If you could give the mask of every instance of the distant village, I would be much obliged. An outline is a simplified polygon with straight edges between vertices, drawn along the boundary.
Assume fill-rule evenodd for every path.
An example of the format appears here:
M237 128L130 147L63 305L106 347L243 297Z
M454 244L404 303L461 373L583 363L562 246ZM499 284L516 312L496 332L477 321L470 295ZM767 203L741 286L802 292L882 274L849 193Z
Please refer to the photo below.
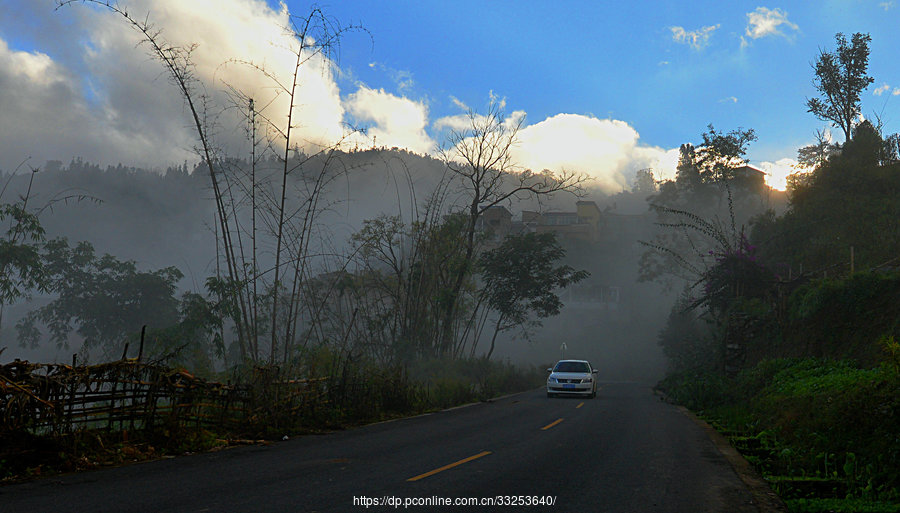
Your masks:
M613 206L599 207L595 201L581 200L574 202L574 210L541 212L525 210L516 215L503 206L489 207L478 220L477 228L484 236L483 244L486 249L498 246L507 235L525 233L554 233L559 241L566 247L593 248L600 254L630 252L635 263L640 250L639 241L646 238L655 220L654 214L649 209L637 214L619 214ZM628 300L630 295L619 283L611 283L595 276L561 291L560 297L568 308L575 309L608 312L607 319L626 321L632 306ZM746 165L733 170L733 184L761 194L767 189L764 172L752 166ZM634 276L621 276L622 283L634 283Z
M635 245L649 225L654 221L650 212L634 215L617 214L608 206L602 211L594 201L583 200L574 202L574 210L542 212L526 210L516 217L505 206L494 206L487 209L478 221L478 230L485 234L484 246L495 247L508 235L522 233L554 233L564 246L577 246L600 247L611 245ZM560 297L567 307L574 309L609 312L610 317L620 317L623 312L619 312L622 293L620 285L601 283L597 278L589 279L561 291ZM628 283L633 281L629 276Z

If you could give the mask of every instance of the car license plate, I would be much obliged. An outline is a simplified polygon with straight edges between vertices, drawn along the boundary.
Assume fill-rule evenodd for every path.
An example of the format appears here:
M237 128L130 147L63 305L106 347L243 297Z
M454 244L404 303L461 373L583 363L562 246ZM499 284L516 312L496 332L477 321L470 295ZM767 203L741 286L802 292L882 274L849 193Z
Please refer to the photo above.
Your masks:
M563 388L569 389L573 389L575 388L574 384L565 384L564 383Z

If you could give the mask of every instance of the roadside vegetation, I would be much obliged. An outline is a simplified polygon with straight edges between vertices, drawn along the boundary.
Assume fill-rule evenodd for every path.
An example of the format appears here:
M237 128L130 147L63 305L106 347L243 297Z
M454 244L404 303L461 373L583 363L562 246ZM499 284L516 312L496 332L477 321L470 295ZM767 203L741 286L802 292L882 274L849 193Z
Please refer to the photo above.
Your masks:
M268 444L300 435L321 433L483 401L507 394L537 388L547 375L538 367L523 367L481 357L450 360L421 360L406 368L384 368L365 361L341 369L342 375L329 375L326 369L334 367L333 354L319 352L310 359L323 368L318 379L288 379L276 369L262 367L244 371L245 375L221 375L222 383L202 379L183 370L142 363L132 359L91 366L72 367L15 362L0 366L0 379L20 392L4 392L4 420L0 426L0 483L221 449L248 444ZM223 383L228 376L238 382Z
M808 358L765 360L729 379L711 371L687 371L671 375L658 385L673 401L687 406L728 436L733 445L753 464L793 511L899 511L900 504L900 443L896 429L900 421L900 374L888 365L863 369L854 361Z
M900 281L900 159L897 134L886 136L871 121L860 121L859 93L873 80L866 75L869 36L857 33L849 40L839 33L835 52L823 51L814 69L821 99L807 100L808 111L840 128L847 138L843 144L833 144L819 133L819 144L800 149L799 158L809 168L790 177L788 210L781 215L770 211L752 218L747 229L736 229L733 224L712 222L706 217L660 204L660 211L676 221L661 221L670 231L680 230L679 246L660 241L649 245L659 255L645 260L670 264L671 271L689 279L658 340L670 360L670 374L658 386L670 399L697 412L729 438L795 512L900 512ZM684 151L679 173L686 174L693 164Z

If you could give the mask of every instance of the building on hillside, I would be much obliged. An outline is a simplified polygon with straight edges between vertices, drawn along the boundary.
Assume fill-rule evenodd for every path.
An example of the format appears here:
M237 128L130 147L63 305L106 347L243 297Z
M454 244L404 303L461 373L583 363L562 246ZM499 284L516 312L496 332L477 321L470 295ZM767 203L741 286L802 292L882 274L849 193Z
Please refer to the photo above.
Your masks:
M612 206L602 211L594 201L583 200L576 202L574 211L539 212L526 210L521 213L521 220L515 219L508 209L498 206L488 208L477 221L477 228L482 234L482 249L495 248L507 235L525 232L538 233L554 233L559 241L573 243L571 249L583 259L595 254L606 255L611 258L638 259L640 250L638 241L645 237L653 222L652 214L648 212L637 214L618 214ZM632 311L629 288L607 283L598 275L559 291L560 298L568 308L585 311L608 321L623 322L628 319Z
M514 224L512 220L512 213L504 207L495 205L486 209L476 221L476 231L485 234L485 239L484 244L487 246L494 246L502 242L505 237L514 231Z
M749 165L745 165L734 169L731 173L733 182L739 186L754 192L763 193L766 189L766 185L765 181L766 173L759 169Z
M649 213L635 214L619 214L612 211L609 207L602 211L594 201L576 201L575 211L554 211L550 212L522 211L521 220L513 220L513 215L506 207L496 206L488 208L477 220L476 229L485 235L485 245L490 246L497 244L510 234L525 232L544 233L556 233L558 240L580 241L594 243L600 242L618 244L628 244L638 239L650 222Z
M561 239L570 239L594 242L599 240L602 212L594 201L577 201L575 212L548 212L522 211L522 221L525 230L541 233L553 232Z

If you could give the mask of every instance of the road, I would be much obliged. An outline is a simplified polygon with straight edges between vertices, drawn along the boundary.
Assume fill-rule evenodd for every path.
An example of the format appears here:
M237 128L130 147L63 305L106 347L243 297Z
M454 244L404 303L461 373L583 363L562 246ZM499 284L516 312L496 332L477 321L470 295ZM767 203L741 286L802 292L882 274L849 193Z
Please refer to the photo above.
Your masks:
M678 409L658 399L648 386L630 383L604 383L596 399L547 399L542 391L532 391L480 404L334 433L301 437L265 446L252 446L77 474L0 487L0 512L27 512L351 512L400 510L415 511L694 512L757 512L751 494L703 429ZM440 508L417 504L442 500L465 501L472 499L522 504L518 506L452 506ZM376 499L400 506L364 506Z

